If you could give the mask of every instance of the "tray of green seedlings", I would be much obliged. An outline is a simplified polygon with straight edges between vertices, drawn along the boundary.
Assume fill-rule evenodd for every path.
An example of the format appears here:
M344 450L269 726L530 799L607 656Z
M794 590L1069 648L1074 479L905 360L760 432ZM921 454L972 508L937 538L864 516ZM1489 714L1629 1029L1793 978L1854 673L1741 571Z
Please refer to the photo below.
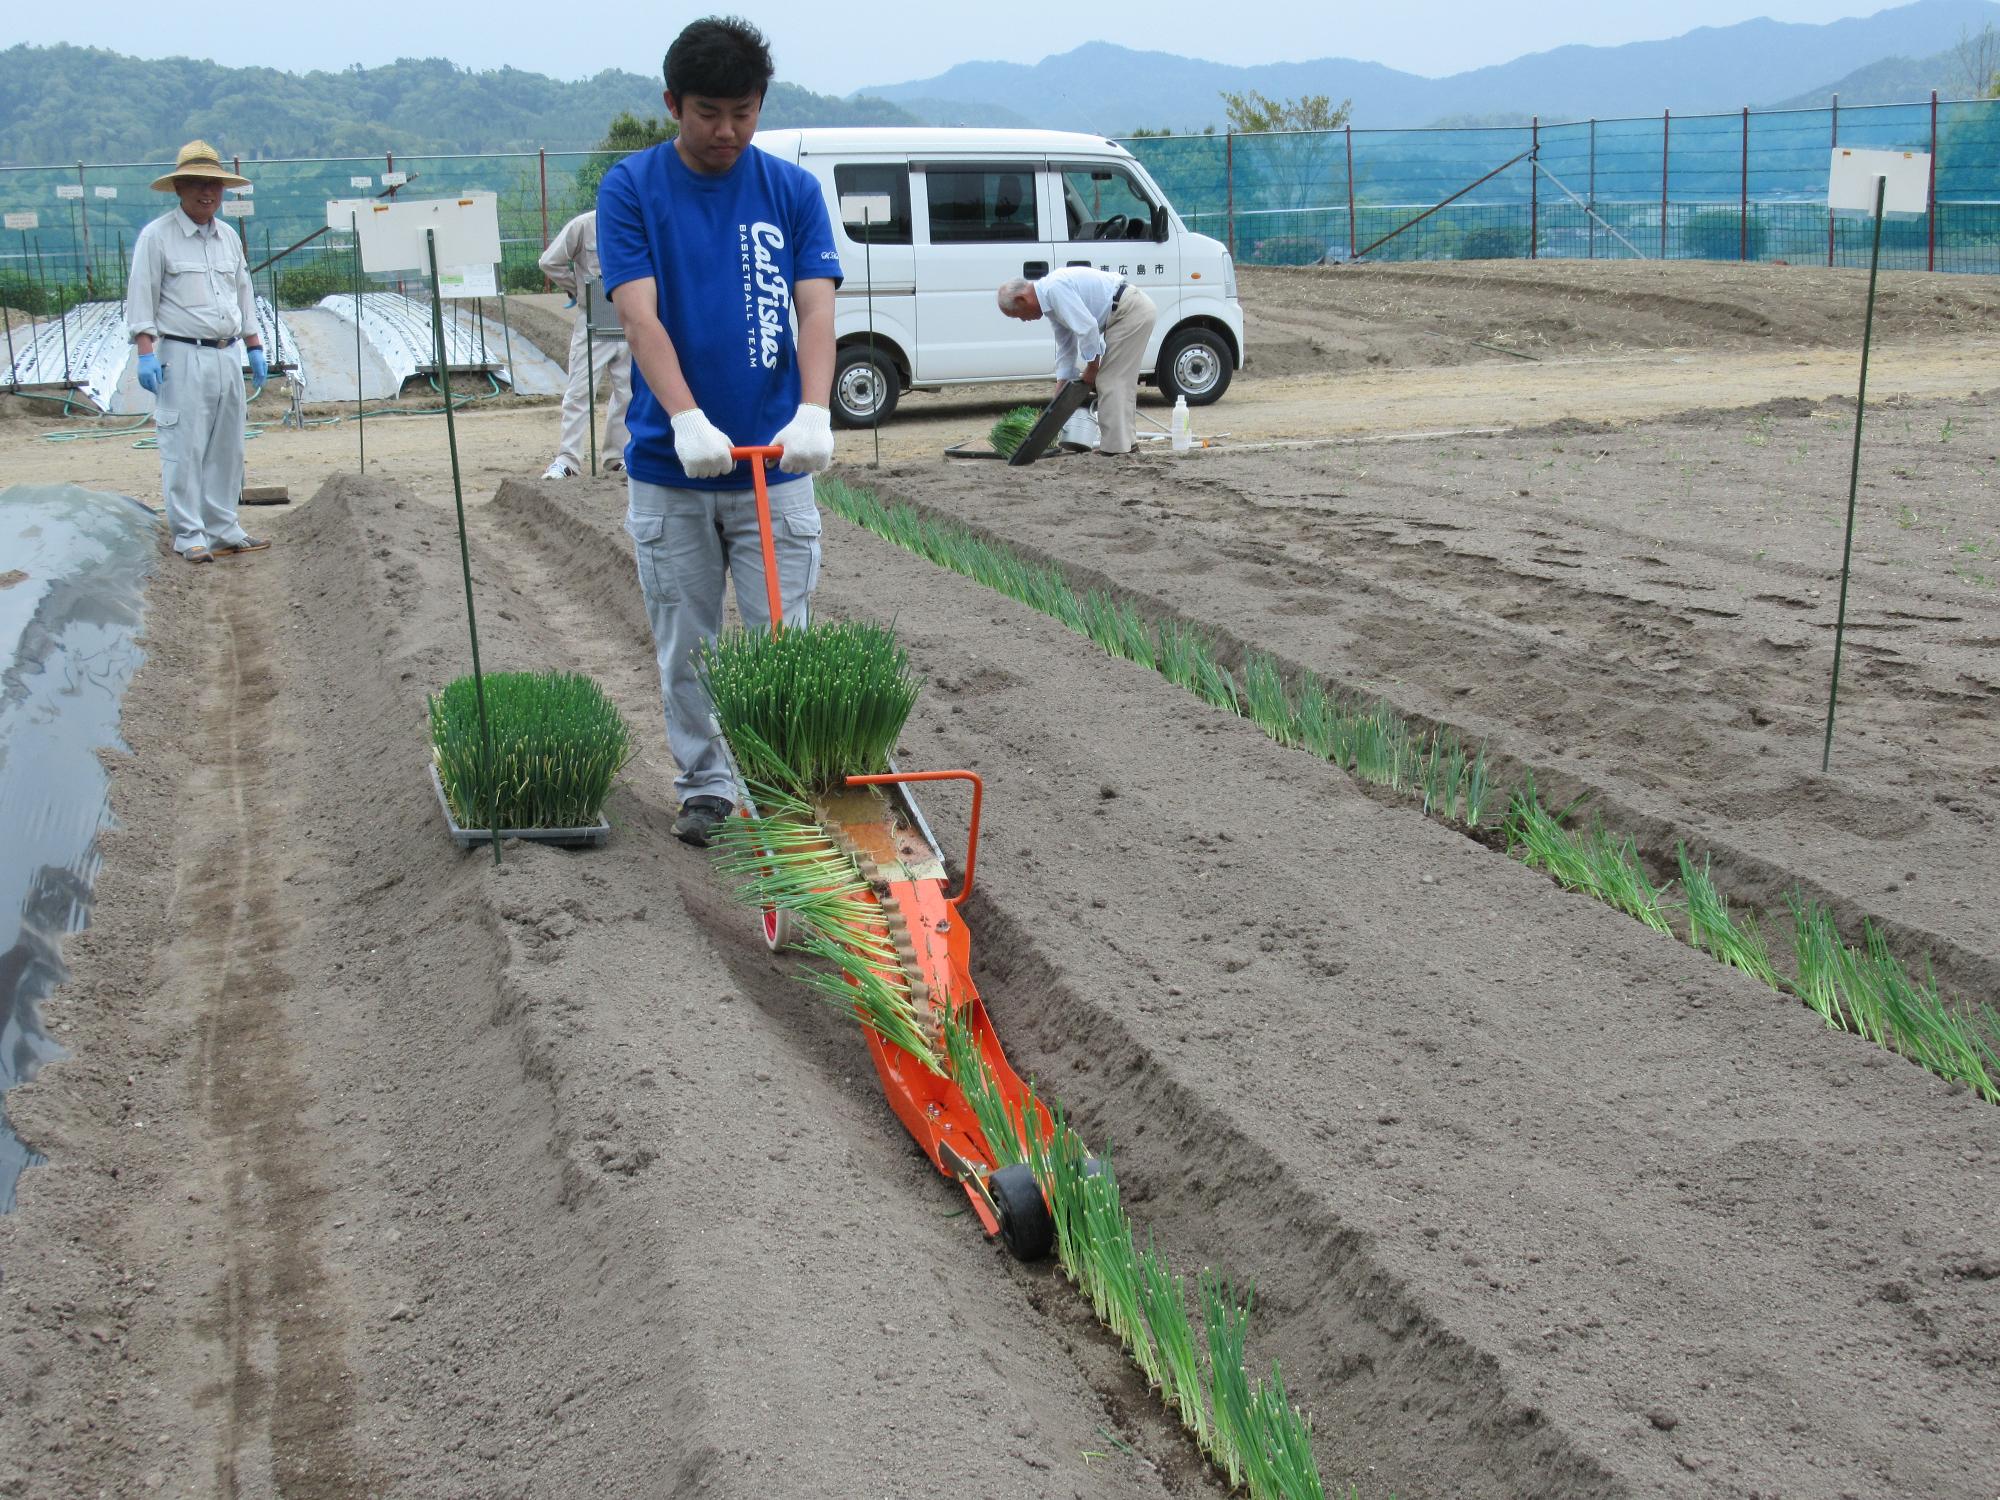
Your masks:
M481 729L479 695L472 677L460 678L428 700L432 747L431 780L452 836L462 848L492 840L496 827L500 836L569 847L602 845L611 832L603 811L613 780L635 751L630 729L593 679L575 673L487 673L482 680L492 753Z

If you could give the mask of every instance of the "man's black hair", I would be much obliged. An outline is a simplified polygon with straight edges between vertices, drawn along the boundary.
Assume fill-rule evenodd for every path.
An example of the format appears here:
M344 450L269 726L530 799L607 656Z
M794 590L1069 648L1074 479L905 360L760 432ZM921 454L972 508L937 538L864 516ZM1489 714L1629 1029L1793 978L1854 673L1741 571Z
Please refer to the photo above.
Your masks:
M666 87L677 100L692 94L719 99L739 99L754 93L762 101L773 76L774 66L766 38L751 23L738 17L708 16L687 25L664 55L663 70Z

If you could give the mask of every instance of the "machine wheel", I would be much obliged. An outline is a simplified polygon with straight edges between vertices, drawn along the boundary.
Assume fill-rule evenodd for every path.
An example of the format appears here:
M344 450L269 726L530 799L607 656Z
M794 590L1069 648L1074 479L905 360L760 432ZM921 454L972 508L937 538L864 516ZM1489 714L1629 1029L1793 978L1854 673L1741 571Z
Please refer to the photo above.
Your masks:
M775 953L790 945L795 935L795 924L793 914L786 909L771 908L761 911L761 928L766 948Z
M900 393L900 378L892 357L879 346L872 351L864 342L847 345L838 356L833 384L832 417L842 427L865 429L888 418L894 412Z
M1233 357L1223 336L1211 329L1197 326L1175 331L1163 345L1154 376L1162 395L1169 401L1183 395L1191 407L1214 403L1228 389L1233 373Z
M1018 1163L998 1169L987 1178L987 1186L997 1210L1000 1240L1018 1260L1033 1261L1045 1258L1052 1250L1055 1238L1054 1225L1037 1180L1028 1165Z

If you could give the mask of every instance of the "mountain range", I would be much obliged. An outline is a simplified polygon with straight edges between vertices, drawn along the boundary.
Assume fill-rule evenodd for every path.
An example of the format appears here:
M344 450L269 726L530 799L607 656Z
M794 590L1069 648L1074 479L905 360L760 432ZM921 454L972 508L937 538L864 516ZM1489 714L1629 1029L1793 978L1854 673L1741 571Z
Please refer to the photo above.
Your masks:
M1283 100L1313 93L1351 100L1357 128L1577 119L1822 105L1834 91L1849 105L1921 99L1934 87L1949 97L1967 94L1962 43L2000 25L2000 5L1990 0L1917 0L1869 17L1809 25L1759 20L1617 47L1563 47L1435 80L1373 63L1337 58L1238 67L1093 41L1033 65L967 62L929 79L863 88L839 99L774 83L762 121L768 127L889 124L1034 125L1124 136L1145 128L1196 131L1225 124L1220 93L1253 89ZM0 165L170 160L178 144L198 135L247 158L529 151L589 151L618 113L660 114L659 79L613 69L572 83L513 68L475 72L438 58L299 74L185 58L139 59L98 48L20 45L0 51Z
M881 98L937 124L1029 124L1121 135L1145 128L1197 131L1226 123L1219 94L1254 89L1281 100L1315 93L1352 101L1355 128L1414 128L1448 118L1528 117L1556 120L1710 112L1788 104L1807 97L1821 105L1844 79L1893 59L1924 58L1935 66L1892 70L1903 99L1963 91L1950 76L1953 47L2000 21L2000 5L1987 0L1917 0L1873 15L1815 25L1758 19L1724 27L1702 27L1670 39L1617 46L1567 46L1436 79L1353 59L1328 58L1239 67L1093 41L1033 65L987 62L963 63L931 78L861 88L848 97Z

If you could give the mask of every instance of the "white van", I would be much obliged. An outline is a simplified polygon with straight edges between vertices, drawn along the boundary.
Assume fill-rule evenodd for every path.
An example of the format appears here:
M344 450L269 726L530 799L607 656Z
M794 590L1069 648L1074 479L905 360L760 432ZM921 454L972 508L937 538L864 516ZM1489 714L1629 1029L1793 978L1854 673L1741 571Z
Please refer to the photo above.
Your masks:
M835 421L864 428L890 414L903 390L1054 378L1054 342L1046 324L1007 319L998 310L995 292L1009 278L1035 279L1057 266L1094 265L1143 288L1159 308L1144 364L1162 393L1200 406L1217 400L1244 361L1244 327L1232 259L1223 243L1188 230L1140 163L1126 149L1104 138L1056 131L928 128L831 128L758 132L757 147L812 171L825 193L845 276L837 301L836 336L839 351L832 406Z

